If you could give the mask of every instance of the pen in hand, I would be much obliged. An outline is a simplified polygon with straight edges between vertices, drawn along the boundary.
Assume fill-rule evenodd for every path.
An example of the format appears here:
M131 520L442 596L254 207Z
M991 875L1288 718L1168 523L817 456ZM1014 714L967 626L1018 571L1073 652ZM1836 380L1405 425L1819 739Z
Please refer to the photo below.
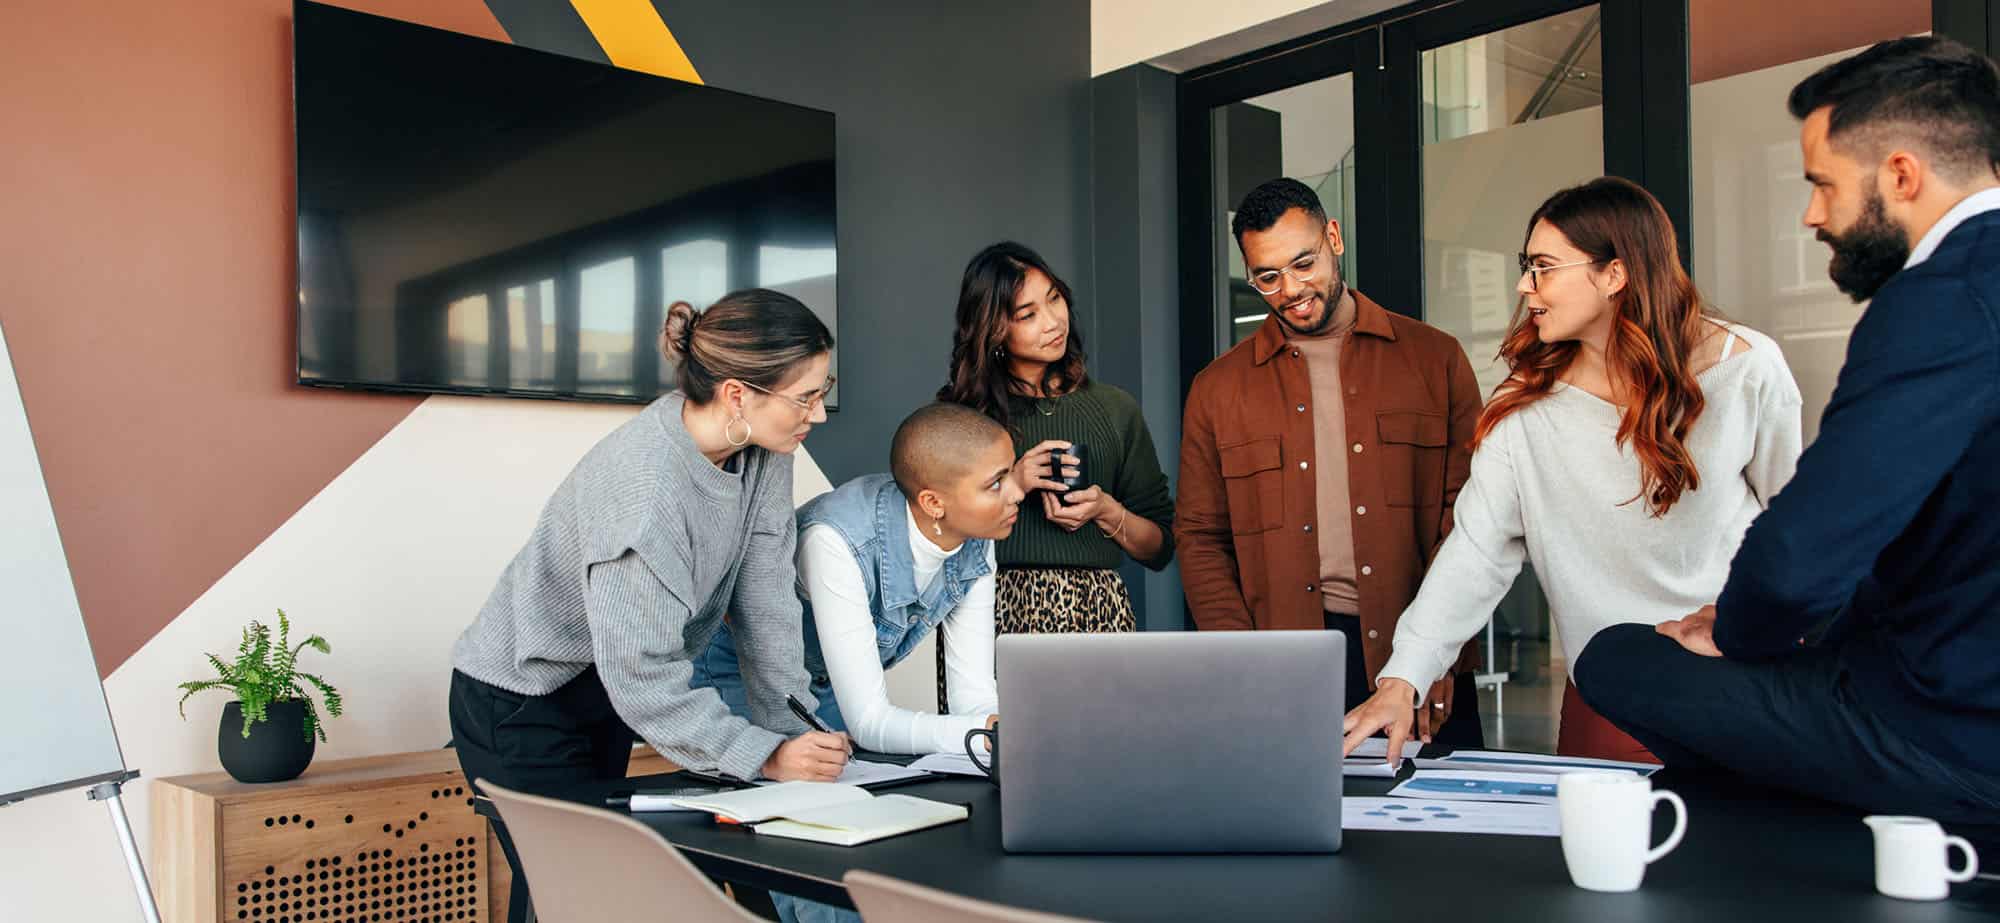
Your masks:
M792 694L787 694L787 705L793 713L812 730L822 733L834 733L823 724ZM852 745L850 740L847 745L849 757L852 755Z

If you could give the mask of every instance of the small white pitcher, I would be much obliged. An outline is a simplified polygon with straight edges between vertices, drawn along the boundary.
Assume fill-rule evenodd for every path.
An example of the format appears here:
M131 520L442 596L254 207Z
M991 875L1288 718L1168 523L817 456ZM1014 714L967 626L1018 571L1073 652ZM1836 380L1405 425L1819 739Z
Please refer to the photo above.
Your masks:
M1931 819L1908 816L1869 816L1863 820L1874 832L1876 887L1885 896L1909 900L1942 900L1948 896L1950 883L1970 882L1978 874L1978 856L1968 841L1961 837L1946 835L1940 825ZM1953 847L1960 849L1967 859L1964 869L1951 869L1948 851Z

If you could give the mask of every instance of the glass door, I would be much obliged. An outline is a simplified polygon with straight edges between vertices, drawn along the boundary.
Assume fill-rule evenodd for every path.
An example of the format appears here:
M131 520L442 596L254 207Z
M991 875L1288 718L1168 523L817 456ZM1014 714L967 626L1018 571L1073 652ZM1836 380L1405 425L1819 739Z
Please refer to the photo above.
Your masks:
M1415 316L1455 336L1467 351L1485 394L1505 375L1496 350L1516 307L1514 263L1530 213L1550 192L1609 172L1646 184L1684 227L1689 197L1686 0L1484 0L1479 3L1417 3L1182 75L1180 89L1182 368L1184 385L1217 355L1254 332L1268 311L1248 284L1228 226L1237 200L1255 184L1283 174L1312 184L1349 244L1342 265L1350 282L1390 310ZM1483 640L1482 711L1490 745L1552 751L1567 664L1549 632L1546 602L1532 573L1525 573L1500 606Z
M1355 39L1325 40L1290 56L1278 67L1248 67L1219 75L1182 95L1184 136L1189 128L1198 134L1204 162L1196 182L1206 222L1184 222L1183 248L1192 243L1200 248L1198 274L1207 293L1191 314L1184 303L1184 321L1198 325L1203 334L1189 351L1203 363L1254 334L1269 313L1266 304L1247 282L1241 253L1230 231L1236 206L1253 187L1280 176L1296 178L1313 187L1329 217L1349 229L1356 221L1357 170ZM1350 284L1357 284L1359 246L1350 238L1341 265Z

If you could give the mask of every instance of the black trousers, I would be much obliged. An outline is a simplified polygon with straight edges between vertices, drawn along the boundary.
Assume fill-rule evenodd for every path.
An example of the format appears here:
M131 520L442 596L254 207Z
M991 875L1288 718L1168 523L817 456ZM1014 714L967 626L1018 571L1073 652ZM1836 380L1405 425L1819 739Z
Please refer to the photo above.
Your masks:
M449 701L450 725L459 762L468 780L493 782L507 788L539 795L574 782L623 778L627 773L634 734L614 710L593 666L557 690L543 696L524 696L498 688L453 670ZM506 826L497 821L492 825L513 875L508 911L508 923L528 923L530 902L528 883Z
M1479 701L1472 674L1467 673L1456 676L1450 714L1443 727L1434 733L1432 744L1442 750L1484 749L1483 729L1479 715ZM1347 709L1352 710L1373 695L1371 677L1366 667L1361 627L1357 616L1329 612L1324 614L1326 627L1346 635L1347 658L1345 692Z
M1647 625L1613 625L1595 636L1573 665L1579 693L1593 709L1646 746L1672 770L1722 770L1754 781L1878 813L1922 815L1951 824L2000 825L2000 777L1943 761L1899 733L1856 701L1836 647L1807 650L1780 661L1750 663L1693 654Z

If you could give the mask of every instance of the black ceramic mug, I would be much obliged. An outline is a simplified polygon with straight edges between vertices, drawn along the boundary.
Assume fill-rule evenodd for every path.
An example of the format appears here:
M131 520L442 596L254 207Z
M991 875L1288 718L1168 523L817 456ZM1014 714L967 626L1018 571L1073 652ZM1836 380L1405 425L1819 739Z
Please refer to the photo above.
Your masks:
M1091 485L1087 467L1088 454L1086 445L1079 442L1073 442L1067 451L1052 454L1052 479L1064 485L1064 491L1057 498L1060 503L1067 493L1084 489ZM1064 454L1078 459L1073 465L1061 460ZM1077 473L1073 476L1066 476L1064 471L1072 467Z
M964 747L969 760L995 784L999 785L999 756L998 727L993 728L976 728L967 732L964 739ZM990 760L982 763L974 740L985 737L990 747Z

